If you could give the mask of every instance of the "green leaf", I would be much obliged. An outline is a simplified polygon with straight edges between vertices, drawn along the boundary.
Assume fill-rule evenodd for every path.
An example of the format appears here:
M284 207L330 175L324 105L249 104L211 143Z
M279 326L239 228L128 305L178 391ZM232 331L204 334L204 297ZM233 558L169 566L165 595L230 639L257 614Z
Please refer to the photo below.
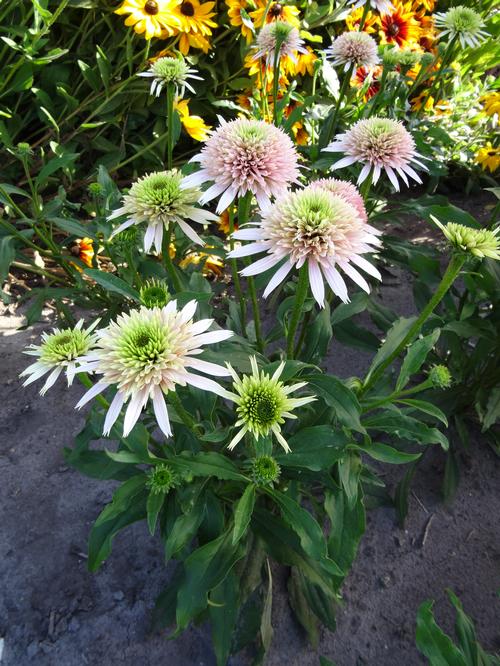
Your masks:
M420 453L413 454L400 451L388 445L381 443L372 443L368 445L358 445L359 449L367 454L374 459L383 462L394 464L405 464L419 459L422 454Z
M134 503L136 497L144 490L147 479L145 474L141 473L132 477L120 486L114 491L112 502L107 505L95 521L95 527L106 521L117 516L127 510L130 504Z
M231 650L232 637L238 613L238 586L239 580L232 570L224 581L211 591L210 597L209 614L212 630L212 641L217 661L217 666L226 666Z
M174 468L188 472L194 476L214 476L219 479L226 480L249 481L246 477L239 473L237 467L227 458L221 454L213 452L203 452L192 455L187 452L168 460Z
M431 403L427 401L416 399L399 399L396 401L400 404L403 404L430 415L434 417L443 423L447 428L448 422L446 415L438 407ZM409 409L404 411L410 411Z
M401 413L396 413L387 411L370 417L364 420L364 425L369 430L380 431L385 432L400 438L418 442L420 444L440 444L445 451L449 448L448 439L436 428L432 428L417 420Z
M455 496L458 486L460 475L460 471L457 459L453 451L451 450L447 452L447 453L443 483L443 497L446 504L451 504Z
M440 334L440 329L435 329L433 333L417 340L408 348L407 353L402 365L396 385L396 391L401 391L407 384L413 375L419 371L433 347L435 346Z
M313 471L318 471L330 469L334 463L344 455L345 448L349 441L342 431L327 425L320 425L302 429L287 440L292 452L285 454L277 455L276 459L281 466L290 467L306 468Z
M244 555L244 549L232 544L232 530L230 529L216 539L205 544L191 553L184 563L185 569L185 579L178 591L176 616L177 624L177 631L183 630L189 622L206 608L208 601L208 592L222 583L234 565Z
M117 293L126 298L129 298L135 301L140 301L139 293L136 290L123 280L117 276L113 274L101 271L97 269L86 268L84 272L96 282L107 290L112 292Z
M88 229L78 222L76 220L56 217L48 217L47 220L51 222L64 231L71 235L79 237L90 237L95 238L95 235Z
M150 491L147 501L146 505L147 511L147 521L149 530L151 535L154 535L159 514L162 508L165 498L165 494L160 492L156 493Z
M306 632L312 647L316 650L318 646L319 640L318 622L307 601L305 590L305 580L301 573L296 567L292 567L287 586L289 595L289 601L292 609L297 619Z
M372 376L378 368L381 365L391 356L405 337L418 317L414 317L408 318L400 318L396 321L388 332L386 339L379 349L373 360L365 380L365 384L369 382Z
M15 260L16 255L15 240L15 236L2 236L0 239L0 286L8 276L11 263Z
M358 432L365 433L364 429L360 422L360 414L361 408L358 400L354 393L338 378L328 375L310 375L303 378L309 385L325 402L329 406L334 408L336 416L343 425Z
M400 526L403 527L408 511L409 504L408 502L408 498L412 480L415 473L418 462L414 462L407 470L401 481L397 484L395 495L395 502L396 512Z
M73 165L79 156L79 153L65 153L64 155L52 158L45 165L39 172L35 181L37 186L39 187L46 183L46 182L51 175L60 169L63 169Z
M463 654L453 643L448 635L444 633L436 623L432 611L433 601L425 601L419 608L417 615L416 641L418 649L430 660L430 666L469 666Z
M359 481L362 468L362 464L360 456L351 451L340 461L338 466L340 482L344 490L350 507L354 507L358 499L359 487Z
M172 527L166 536L165 545L165 559L168 561L194 538L205 515L206 505L204 496L200 494L191 509L177 518Z
M264 654L267 653L271 645L273 633L272 622L272 600L273 596L272 591L272 578L270 566L268 561L266 561L268 577L268 583L267 592L265 596L260 628L260 634L262 645L264 650Z
M345 493L340 489L334 492L326 491L324 506L331 525L328 540L328 552L330 557L337 562L343 571L348 572L351 568L355 558L360 541L365 531L366 525L365 510L360 492L354 504L350 504Z
M496 387L491 390L489 395L485 413L482 422L482 432L484 432L493 426L497 422L500 417L500 387Z
M233 545L237 543L245 534L249 525L255 503L255 484L249 484L246 488L242 496L236 506L234 514L234 527L232 541Z

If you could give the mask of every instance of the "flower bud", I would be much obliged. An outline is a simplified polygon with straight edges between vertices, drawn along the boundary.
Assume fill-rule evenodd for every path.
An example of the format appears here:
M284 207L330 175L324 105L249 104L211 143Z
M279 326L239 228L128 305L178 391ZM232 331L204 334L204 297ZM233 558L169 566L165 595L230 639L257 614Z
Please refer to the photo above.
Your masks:
M281 472L279 464L276 461L272 456L263 455L253 460L252 469L253 479L257 485L269 485L278 480Z
M431 368L429 374L429 378L431 381L434 388L444 389L449 387L452 383L452 379L451 374L447 367L443 365L436 365Z

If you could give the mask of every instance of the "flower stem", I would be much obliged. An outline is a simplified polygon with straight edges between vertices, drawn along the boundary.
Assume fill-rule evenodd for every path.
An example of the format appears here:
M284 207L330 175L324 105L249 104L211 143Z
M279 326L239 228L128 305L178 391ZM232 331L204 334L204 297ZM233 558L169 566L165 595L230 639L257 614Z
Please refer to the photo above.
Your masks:
M337 123L340 110L342 102L345 96L346 91L351 78L352 70L352 65L351 65L345 75L340 88L338 98L333 116L331 116L328 123L328 127L326 135L326 141L325 145L329 144L333 137L337 128Z
M437 93L440 92L441 86L441 81L443 72L447 66L449 61L451 60L450 56L451 56L456 42L458 38L458 35L455 35L450 41L446 49L442 59L440 67L434 78L433 83L427 95L427 99L428 99ZM434 107L439 101L439 95L434 100ZM425 109L425 104L423 104L421 110ZM439 84L439 92L438 90L438 83Z
M201 433L200 427L196 423L195 419L191 416L183 406L181 400L175 392L176 391L172 391L168 393L167 399L174 408L177 414L180 418L186 427L190 430L198 437Z
M237 298L240 305L240 315L242 328L243 334L246 326L246 305L241 288L241 284L238 272L237 259L233 258L230 261L232 278ZM228 208L229 222L229 238L230 250L234 250L234 245L233 234L235 229L234 222L234 210L232 205Z
M386 404L392 402L396 402L403 399L432 387L432 381L429 379L426 380L411 388L403 391L396 391L385 397L375 401L365 404L363 410L363 415Z
M358 31L360 32L362 31L365 24L368 13L369 12L370 4L369 2L365 2L362 16L360 22Z
M299 276L294 306L290 322L287 338L287 359L293 359L294 355L294 342L295 336L302 314L303 307L308 293L309 284L308 279L308 267L306 262L301 268L299 272Z
M279 126L278 117L278 91L279 87L280 67L280 48L277 46L274 58L273 75L273 121L274 125Z
M407 345L417 336L425 322L446 294L458 276L466 260L465 255L453 254L447 268L437 289L415 322L396 348L373 372L369 372L364 381L361 393L364 394L374 385L384 372L389 365L395 360Z
M253 276L249 276L247 279L248 289L250 296L254 321L256 340L259 351L262 351L264 347L262 336L262 331L255 282ZM250 215L250 209L252 197L252 192L247 192L240 200L238 206L238 215L239 225L243 225L247 222Z
M173 126L174 104L174 95L175 93L173 84L169 83L166 90L167 104L167 169L171 171L173 163L173 153L174 141Z
M171 225L169 225L167 230L164 232L162 242L162 253L165 266L173 286L176 292L182 291L182 285L174 267L170 254L170 248L172 233Z
M366 206L367 203L370 190L372 182L372 172L370 172L370 173L361 185L360 184L359 191Z

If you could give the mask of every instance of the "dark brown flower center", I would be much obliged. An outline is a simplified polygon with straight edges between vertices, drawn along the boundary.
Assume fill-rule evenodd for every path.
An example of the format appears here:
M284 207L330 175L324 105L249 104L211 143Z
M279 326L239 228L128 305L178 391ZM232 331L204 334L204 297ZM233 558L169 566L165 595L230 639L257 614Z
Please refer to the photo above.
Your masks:
M392 23L392 22L388 24L387 31L389 35L394 37L398 35L400 31L400 26L396 23Z
M195 15L195 11L194 7L192 3L188 1L181 3L180 12L185 16L191 17Z
M279 3L275 3L270 9L269 11L269 15L273 18L277 18L281 16L283 10L283 6Z
M147 1L144 6L144 9L146 13L150 15L154 15L158 14L159 10L158 3L154 0L147 0Z
M488 156L492 156L490 157L496 156L497 152L496 150L491 150L487 152Z

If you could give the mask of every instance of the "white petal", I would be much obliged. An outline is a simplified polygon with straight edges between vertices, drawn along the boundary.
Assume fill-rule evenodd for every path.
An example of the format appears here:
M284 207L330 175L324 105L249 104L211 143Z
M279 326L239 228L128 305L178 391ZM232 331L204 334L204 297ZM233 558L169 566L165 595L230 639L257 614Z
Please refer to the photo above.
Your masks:
M191 385L197 388L211 392L222 396L224 390L219 384L214 381L210 379L189 373L186 373L185 378L186 382Z
M45 366L40 366L34 371L30 370L37 364L33 364L27 368L23 372L20 376L26 376L30 372L31 372L30 376L24 381L22 385L23 387L27 386L35 381L47 373L52 368Z
M40 395L45 395L48 389L53 386L60 375L63 369L60 365L51 372L45 383L40 391Z
M154 240L155 248L158 254L162 252L163 230L163 226L162 224L158 224L156 225L155 234L155 238Z
M266 271L274 266L281 261L283 257L279 255L273 253L257 261L241 271L240 271L243 276L252 276Z
M75 409L79 409L89 402L93 398L99 394L108 387L108 384L103 382L97 382L94 386L89 389L75 406Z
M208 176L206 170L202 169L183 178L180 185L181 190L199 186L207 182ZM189 162L199 161L200 155L195 155Z
M187 237L194 242L198 244L203 246L205 243L187 223L181 220L178 221L179 226Z
M364 182L369 175L369 174L371 170L371 164L365 164L362 169L360 173L357 181L358 185Z
M284 281L286 277L292 269L293 265L288 259L276 272L270 280L264 291L263 296L265 298L277 287Z
M119 390L115 395L111 403L105 418L103 429L103 433L106 437L110 432L119 415L125 399L125 394Z
M221 194L227 188L227 184L215 183L205 191L200 199L200 203L204 204ZM203 180L202 180L197 184L202 184L207 182L208 177L205 172Z
M336 268L330 265L322 264L323 273L332 290L344 303L348 303L349 299L346 285L342 277Z
M125 415L123 432L123 436L126 437L131 431L138 420L147 399L147 392L144 390L132 396L128 405Z
M362 288L365 292L370 293L370 289L369 285L365 279L356 269L346 262L338 262L344 272L357 284Z
M374 277L379 280L383 279L378 269L369 262L363 257L359 255L353 255L350 259L352 263L356 264L360 268L370 275Z
M324 307L324 297L325 293L324 288L324 284L321 272L317 262L309 260L308 265L308 270L309 280L311 288L312 293L319 306L322 308Z
M213 319L202 319L195 322L190 326L190 331L192 335L197 335L207 330L213 322Z
M237 248L228 253L228 258L239 258L266 251L269 247L269 243L265 241L251 243L250 244Z
M192 207L187 214L190 219L194 221L202 224L206 224L210 221L218 221L219 217L209 211L206 211L198 208Z
M185 363L185 367L191 367L199 371L209 375L217 376L221 377L230 376L230 373L228 369L224 367L217 364L205 361L201 359L197 359L193 358Z
M150 249L153 243L155 234L155 225L149 224L147 227L144 237L144 248L145 252L149 252Z
M113 231L110 236L110 240L116 236L117 234L135 224L135 220L131 218L127 220L127 221L120 225L115 229Z
M248 430L248 426L243 426L245 427L241 428L231 441L228 446L228 450L232 450L244 436Z
M223 193L216 208L216 212L220 214L221 213L228 208L235 198L239 189L235 186L231 186Z
M221 330L219 331L214 331L195 336L194 339L194 343L198 346L217 343L232 337L233 333L232 331Z
M197 300L193 299L184 306L180 312L180 319L183 324L187 323L194 315L196 311L198 305Z
M169 438L172 434L169 418L162 390L158 387L156 387L153 393L153 407L157 422L163 433Z
M395 174L393 170L390 166L385 166L385 170L388 176L396 191L400 192L400 188L399 183Z
M351 165L357 162L358 161L356 157L345 157L340 160L334 163L330 168L334 170L346 167Z
M247 227L243 229L239 229L232 234L233 239L241 240L258 241L262 240L262 231L260 227Z

